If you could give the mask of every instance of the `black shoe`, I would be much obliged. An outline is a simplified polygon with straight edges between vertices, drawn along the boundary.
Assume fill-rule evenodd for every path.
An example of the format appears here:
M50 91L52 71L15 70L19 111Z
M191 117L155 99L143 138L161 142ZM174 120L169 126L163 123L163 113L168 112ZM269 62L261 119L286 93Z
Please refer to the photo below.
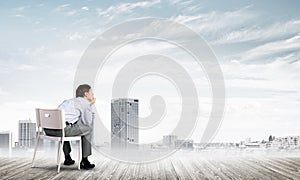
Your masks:
M81 169L91 169L95 167L95 164L92 164L88 161L81 161L80 166Z
M66 158L68 159L65 159L64 164L65 165L72 165L76 162L70 158Z

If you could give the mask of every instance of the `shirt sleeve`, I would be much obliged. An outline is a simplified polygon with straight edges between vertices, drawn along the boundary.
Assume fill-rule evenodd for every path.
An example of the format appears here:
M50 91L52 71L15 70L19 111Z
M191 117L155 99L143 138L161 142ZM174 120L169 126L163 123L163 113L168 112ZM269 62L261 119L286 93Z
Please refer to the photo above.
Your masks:
M78 105L81 113L80 114L80 119L84 125L86 125L90 127L94 126L93 125L93 114L91 106L88 102L87 103L85 99L83 99L79 98L78 101Z
M82 120L83 124L87 125L88 126L92 127L93 121L93 113L91 108L89 104L88 106L85 107L82 112L83 112L82 116Z

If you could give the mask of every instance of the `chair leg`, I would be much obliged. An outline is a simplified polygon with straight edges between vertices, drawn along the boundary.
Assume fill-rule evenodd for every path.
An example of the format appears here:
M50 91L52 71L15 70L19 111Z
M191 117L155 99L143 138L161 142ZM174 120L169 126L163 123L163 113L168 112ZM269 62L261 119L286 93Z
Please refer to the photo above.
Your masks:
M32 167L34 167L34 162L36 155L37 149L39 145L40 136L38 135L35 147L34 154L32 162Z
M82 155L81 150L81 140L79 140L78 149L78 168L80 171L80 167L81 153Z
M60 162L59 158L61 151L60 152L61 146L60 140L58 143L57 156L57 164L58 166Z
M58 159L59 159L58 170L57 172L59 173L60 172L61 160L61 156L62 152L61 154L62 148L62 144L65 142L63 141L58 142L60 143L59 148L60 146L59 150L59 154Z

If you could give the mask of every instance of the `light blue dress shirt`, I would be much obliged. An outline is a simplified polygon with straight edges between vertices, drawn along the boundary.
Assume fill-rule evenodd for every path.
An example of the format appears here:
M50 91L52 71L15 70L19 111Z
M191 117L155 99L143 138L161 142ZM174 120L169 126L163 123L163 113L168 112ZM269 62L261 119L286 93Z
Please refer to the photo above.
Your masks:
M58 109L64 110L65 114L65 118L66 122L70 123L74 123L78 121L81 121L83 125L84 124L91 127L93 126L93 113L91 108L91 104L85 99L81 97L76 97L78 98L74 98L63 101L58 107Z

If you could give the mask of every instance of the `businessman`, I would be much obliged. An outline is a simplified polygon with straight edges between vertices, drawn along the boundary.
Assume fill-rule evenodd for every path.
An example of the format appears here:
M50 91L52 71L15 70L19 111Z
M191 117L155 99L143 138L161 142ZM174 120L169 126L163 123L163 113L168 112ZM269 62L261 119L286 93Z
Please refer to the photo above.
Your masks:
M92 134L93 126L92 128L93 122L93 114L91 108L91 106L95 103L96 99L91 88L88 84L81 84L76 90L76 98L69 99L62 102L57 108L64 110L65 114L65 120L66 126L64 130L65 132L65 136L81 136L82 140L82 159L80 163L81 169L91 169L95 167L95 164L91 164L87 158L92 154L91 143ZM63 145L63 149L65 156L64 165L71 165L76 162L70 157L71 147L69 141L65 141ZM46 134L49 135L58 136L57 131L50 129L44 129Z

